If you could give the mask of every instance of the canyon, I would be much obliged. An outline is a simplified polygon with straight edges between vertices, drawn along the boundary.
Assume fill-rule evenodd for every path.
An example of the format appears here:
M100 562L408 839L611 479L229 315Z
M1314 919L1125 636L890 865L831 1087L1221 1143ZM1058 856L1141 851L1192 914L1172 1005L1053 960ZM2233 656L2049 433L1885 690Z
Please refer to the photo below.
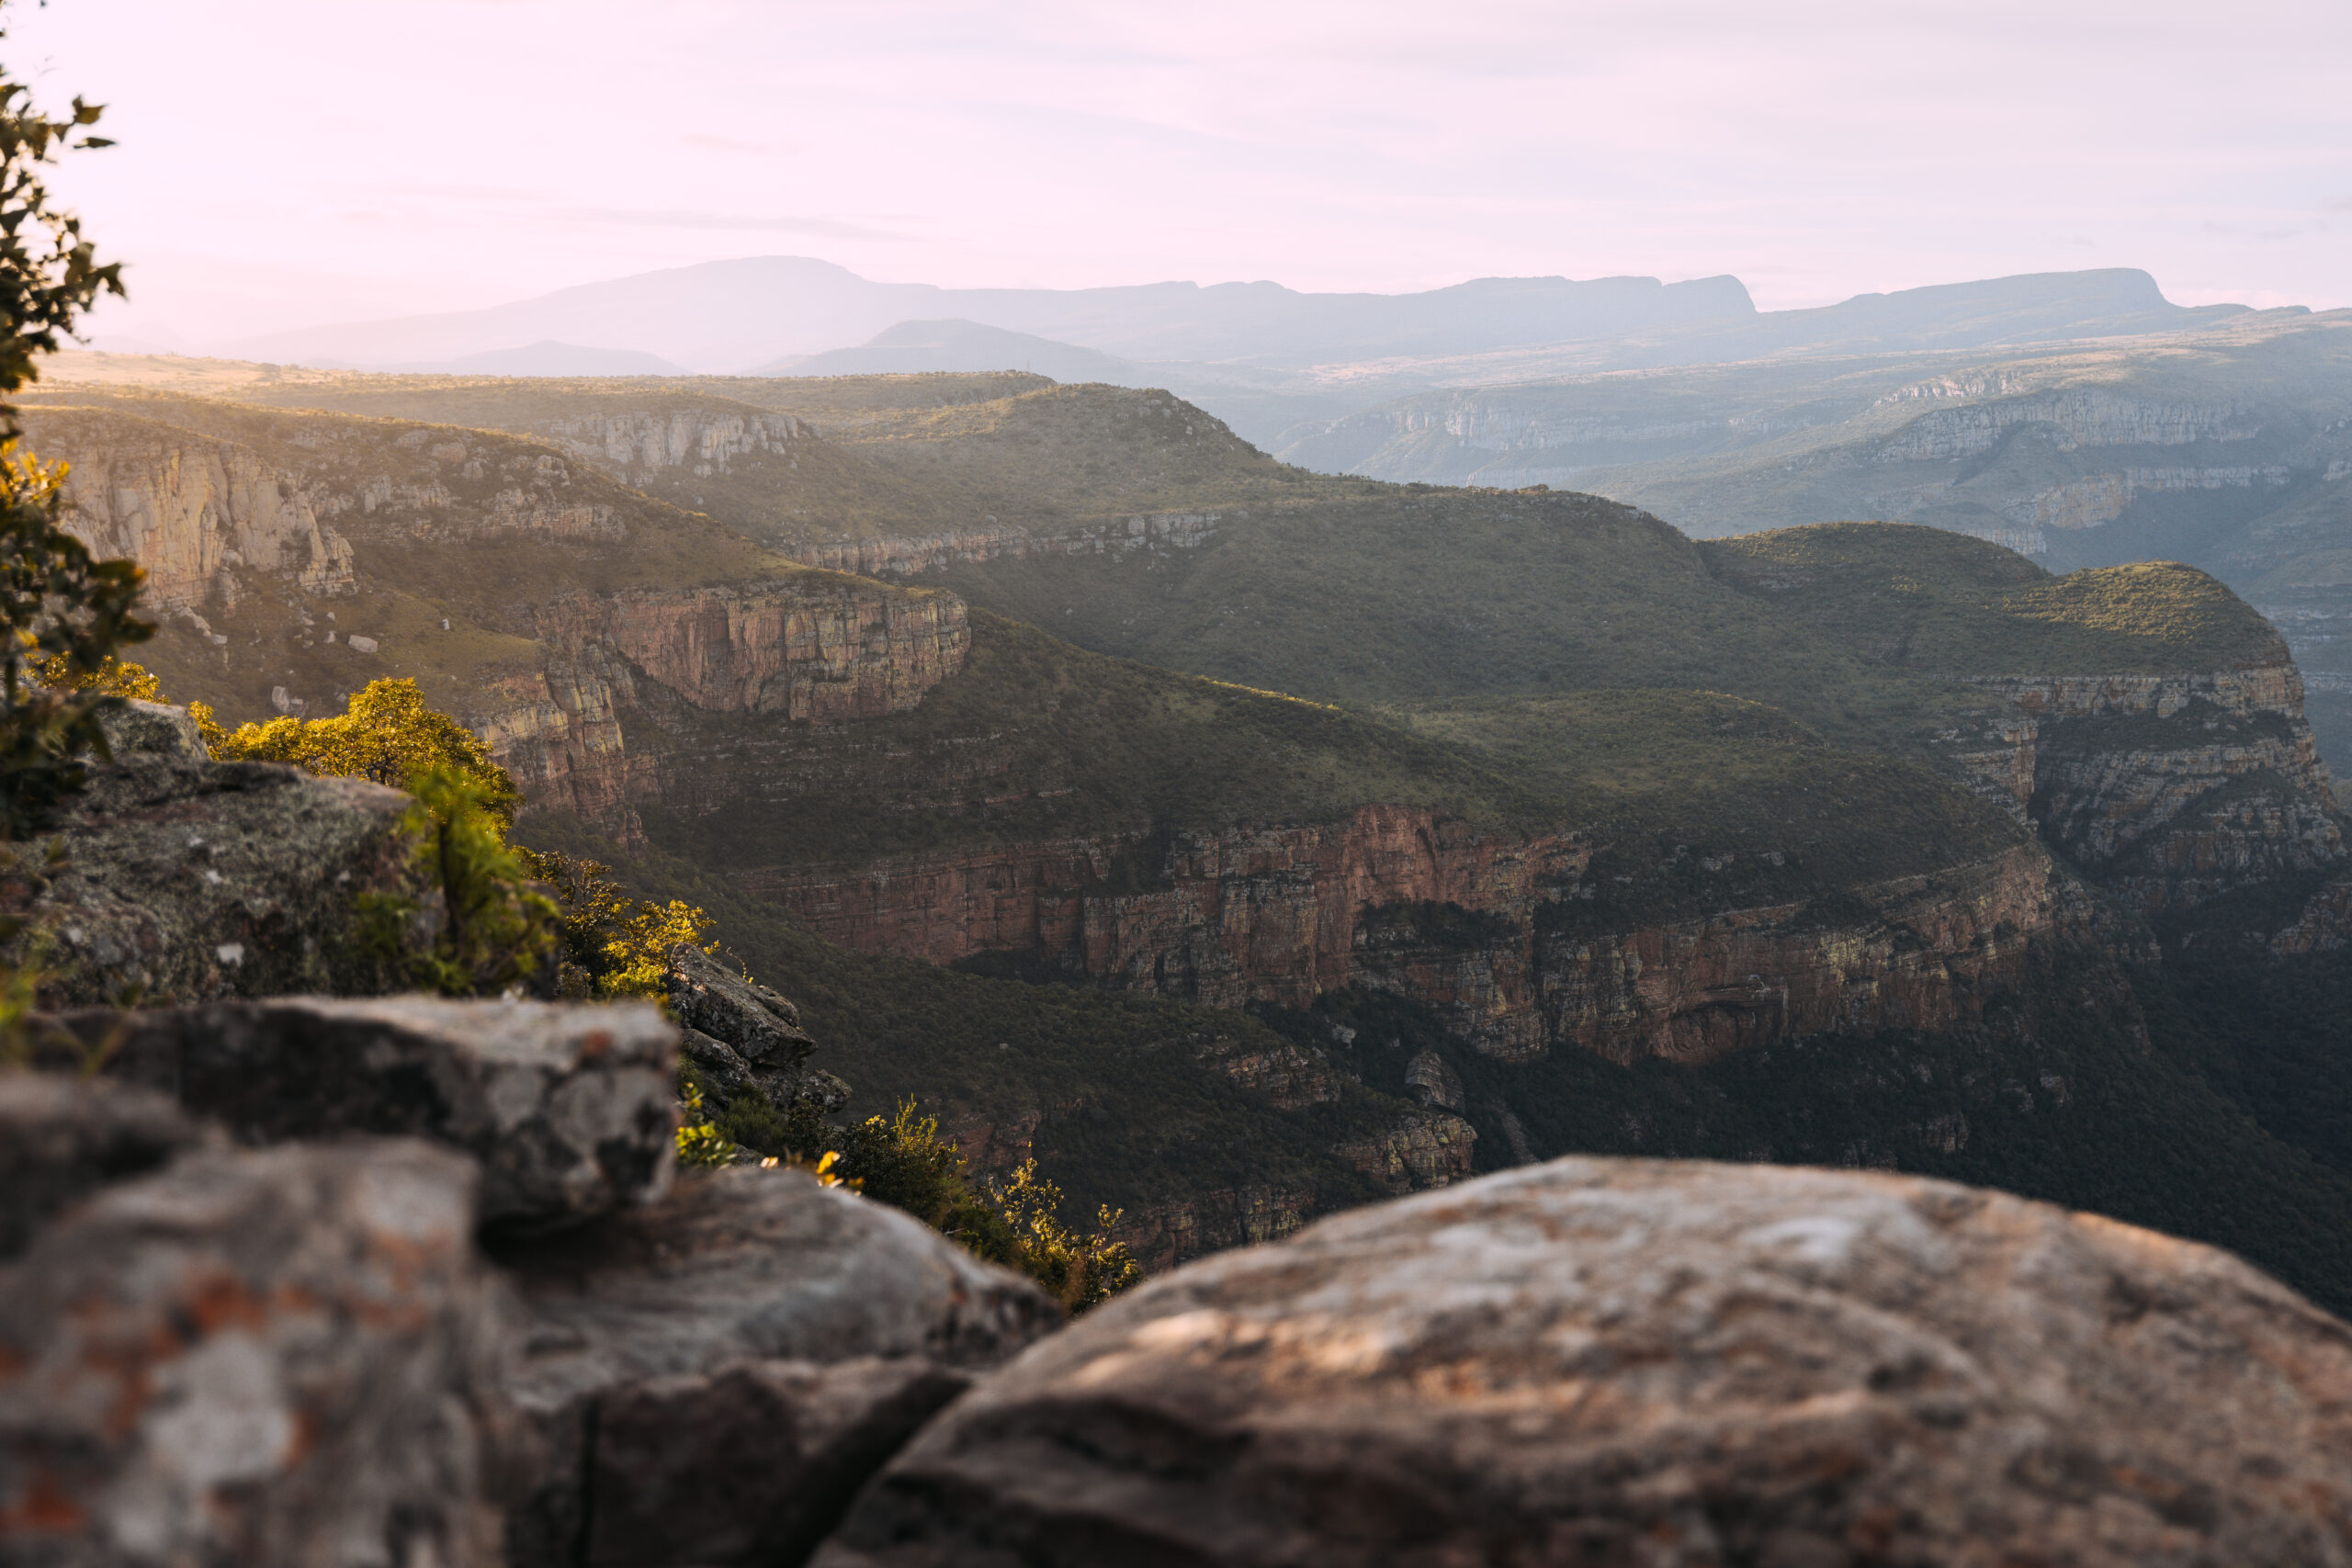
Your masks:
M1377 486L1283 470L1165 394L1059 389L826 422L724 392L379 385L361 379L345 413L80 389L28 409L34 447L71 458L70 518L87 540L150 561L164 621L152 661L170 687L237 717L323 710L370 677L405 674L480 732L525 793L521 837L606 857L650 894L709 900L746 963L800 1002L865 1113L919 1096L983 1170L1039 1157L1157 1267L1204 1249L1284 1235L1320 1211L1562 1152L1563 1140L1722 1138L1692 1096L1809 1052L1895 1052L1914 1081L1823 1153L1788 1128L1753 1141L1795 1157L2001 1162L1993 1174L2088 1201L2026 1153L2062 1136L2121 1169L2148 1126L2206 1114L2195 1087L2166 1089L2154 1124L2094 1113L2122 1063L2175 1049L2149 965L2250 897L2281 901L2261 938L2313 963L2335 952L2346 850L2291 652L2246 606L2202 574L2055 577L2004 550L1914 528L1808 531L1807 560L1701 547L1652 515L1589 496ZM2058 415L2194 446L2238 430L2164 404L2066 394L1995 429L1973 413L1915 438L1994 452ZM1561 1110L1571 1094L1617 1109L1607 1130ZM841 406L893 393L827 384Z

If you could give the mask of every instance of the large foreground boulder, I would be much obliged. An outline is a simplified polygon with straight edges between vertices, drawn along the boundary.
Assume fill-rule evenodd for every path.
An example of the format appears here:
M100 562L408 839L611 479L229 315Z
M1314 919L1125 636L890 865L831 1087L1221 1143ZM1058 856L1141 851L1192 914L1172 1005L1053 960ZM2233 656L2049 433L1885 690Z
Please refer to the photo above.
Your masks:
M1823 1565L2329 1565L2352 1562L2352 1329L2229 1255L2094 1217L1931 1180L1804 1169L1569 1158L1327 1220L1286 1242L1204 1259L1109 1305L996 1373L938 1418L887 1468L815 1561L828 1568L1023 1563Z
M395 942L430 943L440 918L437 897L420 877L410 795L360 780L314 777L285 765L210 761L183 710L136 703L107 722L115 761L92 767L86 789L70 803L52 833L0 850L0 913L25 922L0 949L0 963L21 964L40 943L43 1003L63 1008L119 1001L179 1002L299 992L364 994L397 987L401 977L371 936L368 893L380 910L409 909L388 931Z
M134 1011L84 1010L55 1021L110 1077L168 1094L193 1113L222 1123L238 1141L257 1145L351 1133L421 1135L474 1155L482 1167L482 1219L503 1224L560 1225L660 1195L673 1164L675 1031L650 1003L571 1005L527 1001L456 1000L413 996L349 1000L299 997ZM57 1066L75 1066L75 1054L49 1044L42 1054Z
M965 1388L973 1371L1005 1360L1060 1322L1059 1306L1024 1278L984 1263L908 1215L788 1168L741 1167L683 1176L662 1201L616 1213L565 1234L497 1241L492 1251L521 1292L529 1317L528 1349L511 1387L542 1436L547 1469L511 1526L513 1560L521 1566L795 1563L831 1528L864 1480L922 1420Z
M463 1156L416 1142L357 1140L338 1145L195 1152L161 1172L104 1188L42 1227L20 1259L0 1269L0 1561L14 1565L183 1564L192 1568L491 1568L500 1561L497 1478L520 1435L500 1389L501 1364L514 1325L513 1301L473 1248L475 1168Z
M202 1130L163 1095L59 1075L0 1070L0 1262L21 1254L41 1225L71 1204L113 1182L153 1171L201 1142Z

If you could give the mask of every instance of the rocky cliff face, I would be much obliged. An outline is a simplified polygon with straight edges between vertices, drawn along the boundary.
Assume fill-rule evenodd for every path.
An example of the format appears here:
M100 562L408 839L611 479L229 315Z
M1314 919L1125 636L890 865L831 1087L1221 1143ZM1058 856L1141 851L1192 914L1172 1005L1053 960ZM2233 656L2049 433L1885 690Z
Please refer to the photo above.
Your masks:
M2184 910L2256 881L2336 865L2346 854L2329 774L2303 718L2301 680L2290 660L2186 675L1997 676L1972 682L2014 703L2018 717L2001 726L2001 739L1960 760L1982 782L2008 795L2056 850L2146 914Z
M67 528L101 558L138 558L149 574L149 604L162 609L233 608L256 575L288 578L305 593L331 597L355 591L350 543L332 527L322 526L312 502L292 478L239 445L79 411L35 413L26 421L28 446L45 458L70 463L64 493Z
M1365 807L1336 825L1178 836L1160 863L1162 887L1121 892L1104 885L1118 846L1074 840L833 874L763 877L753 890L786 905L831 941L944 963L1009 951L1124 988L1231 1007L1256 1000L1305 1009L1320 994L1351 985L1392 992L1431 1008L1480 1052L1523 1061L1568 1044L1617 1059L1702 1060L1828 1029L1935 1028L1974 1020L2003 983L2020 976L2028 953L2072 920L2046 859L2028 846L1989 862L1854 889L1834 913L1812 901L1718 911L1698 919L1613 925L1584 912L1592 846L1577 839L1485 833L1424 808Z
M1623 931L1548 932L1535 946L1534 962L1547 1041L1582 1047L1623 1064L1644 1056L1698 1063L1827 1031L1935 1030L1978 1021L1988 1000L2024 975L2030 952L2080 924L2041 854L2023 846L1996 860L1852 889L1835 916L1807 903L1727 910L1702 919Z
M788 414L748 410L722 412L699 409L670 412L638 410L571 414L537 423L532 429L584 459L632 479L672 471L702 478L726 475L753 456L780 456L790 461L797 445L814 437L814 428Z
M957 563L974 563L1000 557L1019 558L1083 555L1122 556L1141 551L1193 548L1208 542L1226 515L1247 519L1247 511L1143 513L1042 533L1013 526L976 528L921 536L898 536L797 547L793 554L808 564L853 572L910 575Z
M626 730L639 718L639 682L651 682L699 710L827 724L903 712L960 668L970 643L963 602L944 592L899 591L852 578L812 572L801 577L721 589L628 591L567 596L535 611L535 629L548 654L538 672L503 678L475 722L495 758L514 773L532 805L564 808L630 833L633 807L663 788L651 756L629 750Z
M606 596L573 596L538 610L536 628L548 645L575 658L594 648L609 649L694 705L706 711L757 713L822 723L879 716L910 708L931 689L960 668L970 640L963 603L945 593L894 592L848 577L812 573L806 578L700 591L628 590Z

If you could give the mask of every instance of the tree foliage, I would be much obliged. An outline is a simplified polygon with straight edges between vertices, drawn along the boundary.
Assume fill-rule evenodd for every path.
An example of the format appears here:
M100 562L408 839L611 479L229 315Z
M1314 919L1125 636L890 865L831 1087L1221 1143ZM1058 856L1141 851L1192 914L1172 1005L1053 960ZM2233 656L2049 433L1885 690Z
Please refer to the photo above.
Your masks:
M151 637L153 628L132 615L143 576L131 561L98 561L60 525L64 466L42 463L16 446L19 429L13 408L0 401L0 836L17 838L44 825L85 780L85 755L106 753L100 716L123 699L82 682L103 669L118 649ZM88 131L102 111L76 97L67 117L51 118L33 107L28 85L0 77L0 400L37 378L37 357L54 351L101 293L122 294L119 264L99 264L75 217L56 204L46 184L47 170L62 152L107 145ZM60 679L39 678L53 668Z
M287 716L262 724L247 723L210 742L215 755L222 759L290 763L322 775L361 777L393 787L411 788L418 779L439 771L468 782L469 807L488 813L504 829L510 828L520 798L509 774L493 761L481 739L451 716L428 707L414 679L378 679L349 699L345 714L309 720ZM190 705L201 727L211 724L211 711L199 703Z
M560 913L560 942L563 968L558 989L563 996L663 997L669 953L682 942L711 950L712 919L699 908L673 899L664 904L633 898L600 862L561 852L516 851L528 873L549 891Z
M1099 1213L1100 1232L1083 1234L1062 1224L1058 1216L1064 1195L1057 1184L1039 1176L1035 1158L1025 1161L1001 1185L992 1179L975 1186L956 1143L941 1136L936 1117L922 1116L912 1100L901 1103L893 1118L876 1116L840 1134L838 1170L867 1196L900 1208L929 1224L979 1257L1024 1272L1076 1314L1138 1282L1142 1272L1125 1247L1109 1235L1122 1216L1106 1207Z

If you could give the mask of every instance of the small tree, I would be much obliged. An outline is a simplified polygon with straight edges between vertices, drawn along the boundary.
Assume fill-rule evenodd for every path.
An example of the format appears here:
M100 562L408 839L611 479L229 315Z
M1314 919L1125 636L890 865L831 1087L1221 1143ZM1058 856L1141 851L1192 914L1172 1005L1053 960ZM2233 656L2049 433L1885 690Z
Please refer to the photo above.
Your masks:
M287 762L322 775L361 777L393 787L413 788L416 781L438 769L474 784L479 806L510 829L520 798L509 774L492 761L483 741L453 717L428 707L414 679L378 679L349 699L345 714L311 720L284 717L223 733L212 722L211 709L198 703L190 706L216 757L228 760Z
M132 615L143 576L130 560L98 561L59 525L64 466L43 464L17 446L21 433L13 406L0 400L0 836L17 838L41 828L85 780L83 755L106 752L101 716L124 699L83 679L100 674L119 649L152 637L153 628ZM76 97L67 118L51 118L32 107L29 86L0 77L0 400L38 378L38 357L55 351L101 294L123 294L119 264L99 265L75 218L56 205L45 184L46 170L62 152L109 145L88 131L102 111Z

